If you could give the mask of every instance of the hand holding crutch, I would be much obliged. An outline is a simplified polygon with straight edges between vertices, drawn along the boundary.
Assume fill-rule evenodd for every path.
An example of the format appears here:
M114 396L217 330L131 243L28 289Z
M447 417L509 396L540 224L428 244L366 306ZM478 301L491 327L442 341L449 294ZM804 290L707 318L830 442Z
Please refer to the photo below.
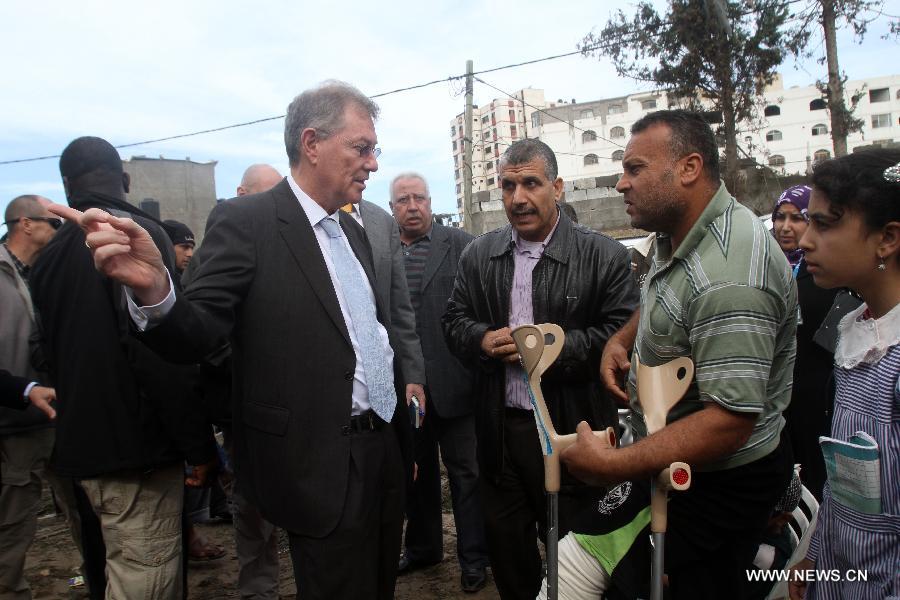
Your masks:
M565 337L562 328L554 324L523 325L513 330L511 334L516 344L524 371L543 454L548 517L546 537L547 599L554 600L558 599L558 493L560 489L560 468L559 453L576 442L577 434L560 435L556 432L544 400L540 384L542 375L558 357L562 349ZM593 434L604 440L609 447L616 447L615 431L611 427Z
M690 358L681 357L655 367L642 366L636 355L634 359L637 381L637 391L649 436L663 428L669 411L683 396L692 379L694 367ZM651 582L651 600L662 600L662 581L664 570L664 542L667 525L667 494L670 489L683 490L690 488L691 474L690 466L682 462L674 462L651 480L651 535L652 547Z

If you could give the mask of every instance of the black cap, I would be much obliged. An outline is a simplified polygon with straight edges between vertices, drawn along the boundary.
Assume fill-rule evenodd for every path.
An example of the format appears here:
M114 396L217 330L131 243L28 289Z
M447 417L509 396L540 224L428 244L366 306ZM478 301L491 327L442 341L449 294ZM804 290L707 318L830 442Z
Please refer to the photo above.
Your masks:
M195 245L195 240L192 231L183 223L173 220L165 220L166 230L173 244L173 245L186 244Z

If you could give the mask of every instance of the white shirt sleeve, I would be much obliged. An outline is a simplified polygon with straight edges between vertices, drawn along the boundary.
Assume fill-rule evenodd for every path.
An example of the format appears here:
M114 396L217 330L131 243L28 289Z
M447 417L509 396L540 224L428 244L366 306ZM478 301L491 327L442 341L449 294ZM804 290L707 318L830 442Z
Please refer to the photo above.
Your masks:
M134 294L132 289L128 287L123 287L127 300L129 312L131 317L139 331L145 331L155 326L166 317L171 310L175 303L175 297L174 286L171 277L167 269L167 274L169 286L169 293L160 303L150 306L138 306L134 299Z

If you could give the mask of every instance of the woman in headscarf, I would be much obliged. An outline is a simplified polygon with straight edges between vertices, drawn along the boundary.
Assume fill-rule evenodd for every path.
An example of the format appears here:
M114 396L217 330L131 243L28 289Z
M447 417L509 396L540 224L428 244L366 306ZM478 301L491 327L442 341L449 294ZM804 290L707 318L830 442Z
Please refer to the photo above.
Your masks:
M781 248L792 267L796 267L802 258L803 253L798 244L808 226L807 212L811 190L808 185L796 185L787 189L781 194L774 207L772 216L773 232Z

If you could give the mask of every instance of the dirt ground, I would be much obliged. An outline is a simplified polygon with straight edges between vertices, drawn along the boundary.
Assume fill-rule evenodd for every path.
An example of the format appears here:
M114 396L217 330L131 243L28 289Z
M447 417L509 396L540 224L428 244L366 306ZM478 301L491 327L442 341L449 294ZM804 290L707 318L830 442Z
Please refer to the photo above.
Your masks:
M79 600L86 597L84 588L70 588L69 579L76 575L80 560L63 518L54 514L49 494L45 493L36 539L29 552L26 565L26 577L31 584L34 600L49 599ZM400 577L397 582L395 597L399 600L465 599L470 600L484 600L500 598L490 577L486 588L475 594L462 593L459 582L460 572L455 556L456 539L452 516L444 511L444 561L438 565ZM236 587L238 565L234 547L232 527L230 523L217 523L197 526L203 533L227 550L226 556L220 560L208 562L189 562L189 599L194 600L229 599L239 597ZM283 600L295 600L296 593L286 538L282 535L280 546L281 565L280 572L280 593Z

